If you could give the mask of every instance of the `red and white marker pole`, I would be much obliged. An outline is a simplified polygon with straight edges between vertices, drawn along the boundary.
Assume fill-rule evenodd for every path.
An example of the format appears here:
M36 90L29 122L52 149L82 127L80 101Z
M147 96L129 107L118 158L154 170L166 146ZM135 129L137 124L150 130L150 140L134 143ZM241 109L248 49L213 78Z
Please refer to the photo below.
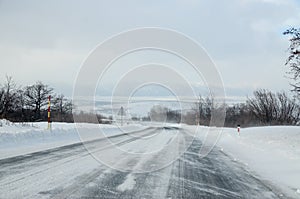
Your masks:
M240 135L240 125L237 126L238 135Z
M51 114L51 107L50 109L51 101L51 95L49 95L48 100L48 129L51 129L51 116L50 118Z

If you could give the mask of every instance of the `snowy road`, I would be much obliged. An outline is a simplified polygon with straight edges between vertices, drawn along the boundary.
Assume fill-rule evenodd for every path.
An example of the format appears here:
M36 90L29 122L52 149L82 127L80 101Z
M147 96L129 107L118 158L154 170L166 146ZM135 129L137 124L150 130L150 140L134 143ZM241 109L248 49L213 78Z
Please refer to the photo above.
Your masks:
M75 144L32 154L0 160L0 198L108 198L224 198L280 198L275 188L251 175L248 171L221 151L216 148L206 157L202 159L197 155L201 146L201 141L193 138L183 130L174 128L168 129L155 128L135 133L140 136L122 135L115 136L110 139L116 146L121 147L124 151L122 155L112 153L111 147L105 145L104 140L98 140L84 144ZM192 143L180 157L163 168L155 171L145 173L141 172L119 171L111 167L129 166L138 171L150 170L165 161L178 157L188 140ZM175 143L173 147L146 158L135 158L126 155L125 151L135 152L140 151L145 152L152 150L151 146L156 146L164 147L171 142ZM105 154L110 157L109 167L100 163L91 156L89 152ZM90 151L85 150L87 145ZM148 136L154 134L156 136Z

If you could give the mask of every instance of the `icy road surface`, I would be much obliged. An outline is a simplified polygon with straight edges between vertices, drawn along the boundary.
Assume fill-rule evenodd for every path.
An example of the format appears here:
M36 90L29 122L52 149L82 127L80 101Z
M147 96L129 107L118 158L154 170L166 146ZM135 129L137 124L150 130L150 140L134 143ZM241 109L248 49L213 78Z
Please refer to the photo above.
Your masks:
M276 188L267 183L255 177L236 162L232 160L216 147L206 158L199 158L198 153L202 142L198 139L194 139L186 151L177 159L164 168L152 172L142 173L118 171L95 160L82 144L75 144L25 155L0 160L0 198L97 198L101 199L108 198L185 198L189 199L196 198L277 198L285 197L279 195ZM137 133L142 136L134 137L126 134L114 136L111 140L118 145L129 151L146 150L156 144L164 146L176 137L177 143L171 150L163 152L149 158L131 159L124 154L120 155L110 153L111 148L103 146L104 140L96 140L85 144L92 148L94 153L101 152L109 155L115 164L122 165L130 164L135 168L142 170L158 165L168 157L177 155L187 140L191 141L192 137L182 129L171 128L171 129L154 128L143 131ZM143 137L155 133L155 136Z

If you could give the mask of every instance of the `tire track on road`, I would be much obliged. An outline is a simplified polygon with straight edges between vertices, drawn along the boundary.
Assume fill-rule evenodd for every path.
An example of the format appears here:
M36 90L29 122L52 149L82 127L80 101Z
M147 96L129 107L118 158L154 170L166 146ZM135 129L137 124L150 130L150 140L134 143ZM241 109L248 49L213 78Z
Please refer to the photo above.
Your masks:
M63 165L87 156L91 155L91 153L93 153L101 151L107 149L111 147L111 145L102 147L97 149L93 151L88 151L83 146L85 144L84 143L80 143L76 144L69 145L70 147L69 149L68 146L59 147L52 150L48 150L44 152L38 152L39 156L44 153L46 155L53 153L55 153L59 151L59 149L71 151L75 148L79 147L83 147L82 149L75 153L74 152L71 154L73 157L68 156L62 159L67 159L53 165L53 157L46 159L48 158L42 158L47 160L47 161L51 160L52 165L48 166L47 164L46 168L38 169L28 173L10 181L7 181L3 183L0 183L0 186L5 186L22 180L26 178L35 176L44 172ZM115 143L115 145L119 146L127 144L141 138L142 137L131 137L128 139L126 139L119 142ZM128 136L128 134L121 134L123 135L114 136L111 138L116 138L126 136ZM5 168L8 168L11 164L15 163L10 160L8 161L2 160L6 163L9 162L11 163ZM35 165L31 166L31 167L35 166L35 168L41 165L40 161ZM152 134L153 130L149 132L148 131L146 135ZM20 157L17 157L16 164L18 164L18 161ZM89 143L89 144L97 142L98 141L94 141ZM0 169L5 169L2 165ZM4 180L6 179L0 179L0 182ZM27 161L27 157L23 157L26 159ZM47 163L43 163L44 166ZM33 157L35 153L33 153ZM22 158L20 159L24 161ZM0 160L0 164L1 166L1 162ZM19 167L23 167L21 166L19 165Z

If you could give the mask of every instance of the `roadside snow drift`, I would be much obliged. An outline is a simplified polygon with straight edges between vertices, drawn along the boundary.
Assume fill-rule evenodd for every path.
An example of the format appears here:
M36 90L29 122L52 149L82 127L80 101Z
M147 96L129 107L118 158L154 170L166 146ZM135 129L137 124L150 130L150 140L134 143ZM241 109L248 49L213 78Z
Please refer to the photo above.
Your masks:
M124 133L124 129L126 133L127 132L144 129L147 127L140 125L127 125L121 129L117 126L113 125L91 124L81 123L77 124L71 123L52 123L51 131L47 129L47 122L33 123L13 123L6 120L0 120L0 159L31 153L39 151L67 145L81 142L82 139L78 133L78 130L84 130L86 133L84 141L102 138L106 136L110 136Z
M240 134L239 136L236 128L223 128L221 136L216 147L219 147L221 151L230 156L235 161L242 163L246 169L250 171L259 178L267 181L280 187L282 190L290 195L294 198L300 198L300 127L296 126L270 126L264 127L241 128ZM203 140L204 140L209 127L199 126L196 136ZM196 126L185 126L185 128L191 131L195 131Z
M265 179L273 183L290 192L292 196L300 197L300 127L290 126L271 126L269 127L258 127L241 129L240 135L238 135L237 130L227 128L223 130L223 134L218 144L223 150L237 161L244 163L249 169L254 171Z

